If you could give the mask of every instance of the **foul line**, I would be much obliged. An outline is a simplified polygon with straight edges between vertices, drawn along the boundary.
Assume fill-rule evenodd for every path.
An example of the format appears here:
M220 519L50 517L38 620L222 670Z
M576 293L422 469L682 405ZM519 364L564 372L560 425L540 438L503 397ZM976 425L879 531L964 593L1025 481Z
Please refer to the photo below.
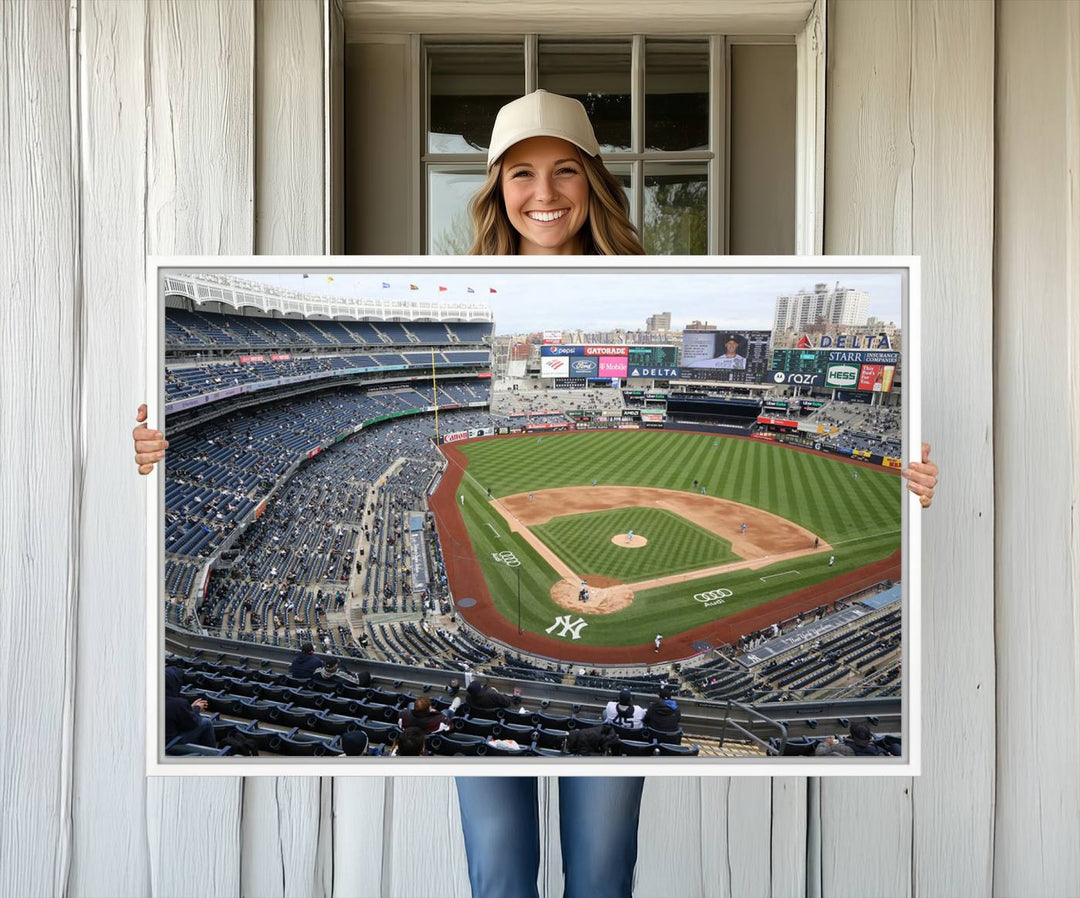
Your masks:
M889 535L902 532L900 528L893 530L864 535L841 541L831 544L834 546L873 539L880 536Z
M791 574L799 575L801 572L797 570L790 570L788 571L775 573L773 574L764 576L759 578L760 581L765 581L771 578L783 576Z
M490 528L497 538L501 538L498 532L490 522L485 522L488 527Z

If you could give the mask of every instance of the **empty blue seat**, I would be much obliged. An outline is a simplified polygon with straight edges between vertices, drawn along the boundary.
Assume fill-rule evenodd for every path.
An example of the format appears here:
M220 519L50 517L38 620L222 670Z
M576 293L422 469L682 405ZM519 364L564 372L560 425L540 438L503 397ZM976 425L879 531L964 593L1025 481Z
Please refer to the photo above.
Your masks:
M531 743L534 729L531 725L525 724L516 724L508 721L504 721L497 724L493 730L493 734L498 738L505 738L512 739L520 743Z
M278 731L265 729L260 729L257 722L252 722L247 728L240 728L240 732L246 737L254 742L260 751L277 752L282 734Z
M359 722L359 727L368 737L370 742L376 744L389 744L393 743L402 730L394 724L372 721L366 719Z
M659 742L657 746L660 756L675 757L680 757L697 756L700 748L696 745L678 745Z
M453 723L454 732L485 737L491 735L498 724L493 720L455 717Z
M485 754L487 750L486 740L482 737L462 734L444 732L429 737L426 742L432 753L440 755L460 755L475 756Z
M344 753L332 741L299 733L294 730L281 737L278 750L281 754L293 756L310 756L321 757L327 755L340 755Z
M308 720L307 728L317 732L332 735L338 735L355 730L359 728L359 721L350 717L332 714L323 711L311 715Z
M683 730L669 731L656 730L645 726L641 732L640 739L648 741L662 742L666 744L677 745L681 744L683 734Z
M632 757L643 756L655 756L659 751L655 743L624 739L620 738L615 749L616 753L622 756L628 756Z

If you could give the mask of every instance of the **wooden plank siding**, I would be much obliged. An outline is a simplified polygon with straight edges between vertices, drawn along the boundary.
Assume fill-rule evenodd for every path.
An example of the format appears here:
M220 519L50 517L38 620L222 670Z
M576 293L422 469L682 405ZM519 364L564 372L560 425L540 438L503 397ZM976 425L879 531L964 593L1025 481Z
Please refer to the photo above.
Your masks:
M254 90L254 3L249 0L218 4L166 0L147 5L147 79L149 84L146 200L147 254L251 254L254 250L253 94ZM154 896L212 895L224 897L241 893L245 782L238 778L205 779L149 778L146 811ZM258 855L248 861L266 862Z
M0 77L4 107L0 120L0 286L0 337L6 369L0 381L0 588L5 614L0 630L0 679L7 725L0 746L0 876L5 894L45 897L63 890L70 862L71 766L74 749L75 687L81 500L84 473L82 326L84 297L80 285L76 155L78 144L68 5L54 2L4 5L0 19Z
M454 781L445 778L145 778L141 718L145 701L144 586L145 481L133 472L129 434L134 408L146 398L144 254L321 254L340 246L347 166L341 150L350 107L341 46L365 9L381 23L432 21L431 5L331 0L7 0L0 9L4 114L0 118L0 338L7 361L0 383L0 681L6 737L0 741L0 896L309 896L313 898L467 896L469 891ZM1072 895L1080 876L1080 776L1068 750L1080 736L1080 256L1080 3L1006 0L828 0L827 24L824 251L830 253L918 254L923 258L923 430L944 473L934 507L923 519L923 775L918 778L652 778L645 785L636 896ZM541 895L562 895L557 782L541 781ZM739 1L763 22L784 20L813 6L808 0ZM707 17L709 4L685 0L676 11ZM558 5L544 3L529 15L555 16ZM605 19L602 2L581 15Z
M1000 895L1076 895L1080 884L1080 774L1069 750L1080 738L1080 362L1080 11L1075 3L999 3L997 237L995 257L995 452L999 474L996 486L997 667L996 800L993 837L994 889ZM1016 365L1012 346L1030 345L1038 364Z
M838 0L829 4L825 253L914 254L922 256L923 432L944 472L939 495L923 522L923 775L918 779L821 780L822 895L975 895L991 893L994 787L994 653L992 361L994 6L982 3L911 3L867 4Z

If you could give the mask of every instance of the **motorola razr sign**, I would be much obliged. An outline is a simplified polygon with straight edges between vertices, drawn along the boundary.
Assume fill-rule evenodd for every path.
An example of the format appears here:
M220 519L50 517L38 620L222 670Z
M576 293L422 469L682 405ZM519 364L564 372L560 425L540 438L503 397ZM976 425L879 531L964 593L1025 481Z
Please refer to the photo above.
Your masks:
M766 382L796 386L819 386L823 375L817 373L793 373L781 370L771 369L766 373Z

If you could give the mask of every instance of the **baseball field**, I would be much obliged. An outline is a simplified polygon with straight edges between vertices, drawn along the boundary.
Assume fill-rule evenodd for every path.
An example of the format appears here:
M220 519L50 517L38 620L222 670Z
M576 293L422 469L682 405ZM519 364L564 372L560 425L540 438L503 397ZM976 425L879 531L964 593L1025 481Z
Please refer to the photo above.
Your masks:
M575 658L587 647L649 647L658 632L669 641L680 635L717 639L716 624L766 605L765 624L780 617L785 596L810 599L832 585L843 589L878 576L885 560L898 578L902 481L892 472L770 442L674 431L596 431L485 439L444 447L449 461L436 513L455 597L467 590L481 609L501 616L500 639L519 618L534 650L553 655L555 643L571 644ZM581 601L582 582L588 587L588 602Z

